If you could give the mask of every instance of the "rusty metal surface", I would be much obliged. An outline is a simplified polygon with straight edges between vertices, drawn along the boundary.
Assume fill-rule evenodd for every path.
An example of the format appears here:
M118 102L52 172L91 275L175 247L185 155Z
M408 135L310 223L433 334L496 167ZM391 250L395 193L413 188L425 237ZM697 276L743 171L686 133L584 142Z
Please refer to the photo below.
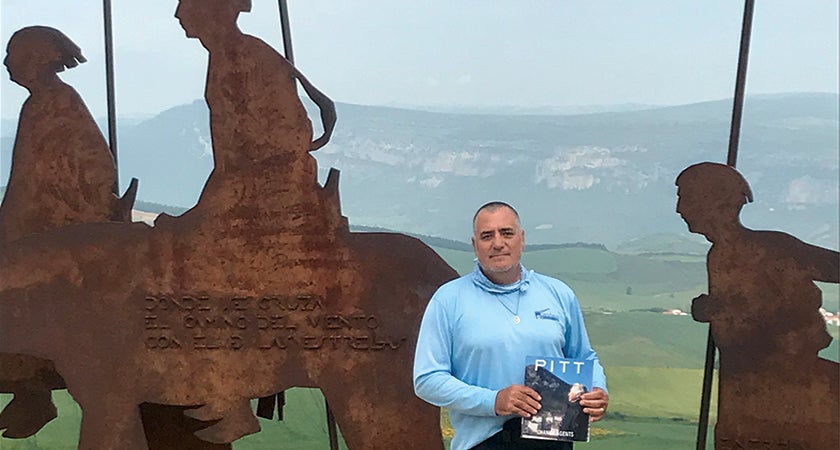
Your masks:
M704 235L713 244L708 255L709 292L696 298L692 304L692 314L695 320L709 323L714 340L720 351L718 419L715 429L715 448L764 448L837 449L840 426L840 371L838 364L818 357L818 352L829 345L831 338L819 309L821 305L821 292L813 281L837 283L840 276L840 256L838 252L807 244L786 233L748 229L740 223L739 214L742 206L753 199L747 183L734 168L714 163L700 163L685 170L677 180L679 198L676 210L687 223L690 231Z
M47 27L27 27L15 33L8 43L5 64L13 81L31 92L21 111L14 149L10 184L0 209L0 255L11 241L47 230L73 224L113 221L129 222L137 189L137 180L133 179L125 195L120 200L110 193L116 181L115 165L111 153L92 116L76 91L57 77L56 72L85 61L80 49L60 31ZM33 435L57 415L51 399L50 389L64 389L64 380L56 373L52 362L27 355L1 353L0 358L0 392L13 393L15 398L0 412L0 428L6 438L24 438ZM198 440L186 434L190 427L182 428L177 421L170 421L150 429L148 435L153 444L170 436L181 436L178 441L181 448L190 448ZM154 411L155 406L149 405L143 411Z
M5 64L12 80L28 90L30 94L21 111L13 153L10 182L0 209L0 254L10 242L26 236L69 224L106 221L114 214L118 203L111 191L115 176L114 164L107 145L90 113L77 92L58 77L55 72L74 67L85 60L77 46L58 30L45 27L28 27L16 32L8 42ZM50 398L50 389L62 388L64 383L54 370L51 362L25 355L0 354L0 392L15 393L14 399L0 414L0 427L4 436L20 438L32 435L57 414Z
M57 30L44 27L29 27L16 32L8 43L5 64L12 80L31 92L20 113L9 183L0 212L0 242L11 242L25 235L68 224L106 221L111 214L116 200L111 191L115 174L114 163L105 140L79 94L57 76L54 65L78 64L81 53L69 39Z
M438 410L415 397L411 381L414 344L425 305L437 287L457 274L421 241L398 234L351 234L339 207L337 171L333 171L324 189L317 184L315 161L309 153L327 142L335 118L332 103L268 45L236 29L236 18L249 2L182 0L176 14L189 37L197 37L210 53L206 92L210 108L215 167L195 207L180 217L161 216L152 228L144 224L104 223L63 227L9 244L0 256L0 351L51 360L83 412L80 449L147 449L138 404L170 405L190 418L214 423L195 432L206 442L223 444L260 429L248 401L295 386L321 387L350 449L442 448ZM295 77L320 107L326 133L313 141L311 125L293 87ZM166 423L161 412L145 422ZM180 448L160 440L157 448Z

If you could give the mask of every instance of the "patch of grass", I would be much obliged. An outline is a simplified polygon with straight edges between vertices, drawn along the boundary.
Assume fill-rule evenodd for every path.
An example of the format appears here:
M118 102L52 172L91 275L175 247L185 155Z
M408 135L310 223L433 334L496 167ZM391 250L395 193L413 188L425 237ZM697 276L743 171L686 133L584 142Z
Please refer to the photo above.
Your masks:
M641 285L649 285L662 286L658 292L667 292L687 289L707 282L705 262L665 261L647 257L628 255L616 255L617 269L614 275L614 280Z
M700 285L684 290L670 290L666 287L661 285L642 285L634 283L619 282L614 280L600 281L581 280L570 277L560 278L569 285L575 292L583 309L590 310L626 311L655 308L669 309L676 308L684 310L690 309L691 300L706 290L705 285ZM632 291L629 296L627 293L628 286Z
M622 312L611 314L590 313L585 316L586 327L593 346L605 367L622 366L664 368L703 369L705 358L705 348L708 330L708 325L696 322L690 316L671 316L650 312Z
M703 374L702 369L685 369L617 366L605 366L610 394L610 412L621 416L651 419L683 420L690 422L696 421L699 415ZM716 389L717 375L714 376L711 412L716 411Z
M451 440L454 435L454 429L451 423L448 409L444 408L441 408L441 427L442 433L444 438Z
M697 424L688 422L663 419L651 419L630 417L622 418L609 417L609 413L605 419L593 425L593 428L604 429L607 433L603 435L592 433L589 443L576 443L574 448L584 450L617 450L686 449L695 448L697 429ZM714 448L712 433L712 428L710 427L707 437L706 449L710 450Z
M435 252L448 264L457 271L460 276L472 272L474 265L474 261L475 255L471 252L461 251L438 247L432 247Z
M259 450L271 448L278 448L282 441L282 449L304 450L329 448L329 437L326 419L326 409L323 395L319 389L301 388L294 388L286 391L286 404L283 421L260 419L261 432L241 438L234 442L233 450ZM339 429L339 448L347 450Z
M700 370L611 366L607 370L611 393L610 412L605 420L594 425L591 442L579 447L593 449L667 449L692 448L697 428L694 422L699 406L699 384L702 376ZM328 449L328 442L323 397L317 389L294 388L287 391L287 405L284 422L260 419L262 432L236 441L233 448L240 450L276 448L281 441L284 449ZM0 448L12 450L50 449L67 450L76 448L81 411L66 391L55 391L54 398L59 407L60 416L34 437L26 440L0 440ZM445 435L448 428L448 417L444 411L441 418L441 425ZM5 405L10 399L10 395L2 395L0 405ZM445 446L449 446L450 438L445 438ZM346 448L341 441L341 449Z
M666 254L656 253L654 254L641 254L640 256L648 257L655 260L666 261L677 261L697 263L701 263L705 264L706 260L706 254L699 255L677 254Z
M590 248L561 248L523 253L523 262L525 266L543 274L561 279L575 290L584 309L608 309L618 311L656 307L667 308L687 308L693 298L706 290L705 267L702 262L664 261L651 257L615 254L605 250ZM437 253L461 275L471 272L474 267L474 254L470 252L440 248L434 248ZM626 294L630 287L631 295Z
M527 267L548 275L555 274L600 274L605 275L617 271L616 255L606 250L583 248L566 248L560 249L544 250L524 253L522 259L523 264Z

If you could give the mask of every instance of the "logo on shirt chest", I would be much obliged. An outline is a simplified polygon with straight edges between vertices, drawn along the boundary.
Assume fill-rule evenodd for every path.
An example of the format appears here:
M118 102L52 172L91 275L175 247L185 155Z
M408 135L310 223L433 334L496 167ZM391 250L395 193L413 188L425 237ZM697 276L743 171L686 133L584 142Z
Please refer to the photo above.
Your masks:
M560 323L560 315L555 312L550 310L550 307L542 310L536 311L534 313L536 319L551 320Z

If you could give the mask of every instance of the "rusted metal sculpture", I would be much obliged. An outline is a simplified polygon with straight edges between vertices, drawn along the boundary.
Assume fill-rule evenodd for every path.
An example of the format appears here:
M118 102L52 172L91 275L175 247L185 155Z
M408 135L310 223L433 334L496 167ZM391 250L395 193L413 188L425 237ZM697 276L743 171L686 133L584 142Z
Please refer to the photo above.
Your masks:
M457 275L430 249L417 240L399 234L351 234L339 209L338 171L332 170L324 188L319 187L311 151L327 143L335 118L333 104L269 46L237 29L237 14L250 8L250 1L181 0L176 14L189 37L197 37L210 53L206 93L210 114L215 166L197 205L181 217L160 216L152 229L144 224L88 224L61 228L10 244L0 256L0 351L52 360L83 412L80 449L146 449L138 405L146 403L178 406L190 418L213 423L195 432L202 440L224 444L260 429L248 401L295 386L322 388L350 449L442 449L438 410L414 397L411 376L414 341L425 305L436 287ZM296 78L320 108L325 134L313 141L311 125L293 87Z
M9 184L0 212L0 242L11 242L26 235L69 224L106 221L113 215L117 199L112 193L115 168L108 146L91 115L78 93L58 77L57 72L86 61L77 46L59 31L48 27L35 26L22 29L14 34L8 43L5 64L12 80L28 90L30 95L22 107L14 148Z
M94 120L78 93L58 77L57 73L86 61L79 48L61 32L52 28L36 26L19 30L10 38L4 63L12 80L31 92L20 113L8 190L0 209L0 253L12 241L50 229L76 223L102 222L112 219L127 219L131 206L125 208L111 192L115 175L114 163L107 145ZM63 388L63 380L54 372L51 362L24 355L1 354L0 359L0 391L15 393L14 399L0 414L0 426L5 437L23 438L33 434L57 415L51 400L50 388Z
M840 368L838 364L818 357L818 352L831 343L820 311L821 292L813 281L838 283L840 276L840 256L837 252L808 244L782 232L750 230L741 224L739 218L741 207L753 198L748 184L734 168L717 163L701 163L688 168L677 177L678 197L677 211L687 223L690 231L703 235L713 244L708 256L709 293L698 297L691 303L694 320L710 323L714 341L720 352L718 419L715 431L715 448L720 449L759 449L774 448L797 449L839 449L840 409Z

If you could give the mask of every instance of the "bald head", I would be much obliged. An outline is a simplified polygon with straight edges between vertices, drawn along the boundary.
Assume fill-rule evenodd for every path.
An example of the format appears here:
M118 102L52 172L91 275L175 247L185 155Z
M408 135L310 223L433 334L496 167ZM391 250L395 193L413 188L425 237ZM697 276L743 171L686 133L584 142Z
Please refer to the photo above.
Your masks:
M498 210L503 208L507 209L511 211L515 217L516 225L521 228L521 224L520 217L517 211L510 204L500 201L493 201L485 204L479 208L476 212L473 217L473 228L475 233L476 220L481 212L487 211L488 212L494 212Z

